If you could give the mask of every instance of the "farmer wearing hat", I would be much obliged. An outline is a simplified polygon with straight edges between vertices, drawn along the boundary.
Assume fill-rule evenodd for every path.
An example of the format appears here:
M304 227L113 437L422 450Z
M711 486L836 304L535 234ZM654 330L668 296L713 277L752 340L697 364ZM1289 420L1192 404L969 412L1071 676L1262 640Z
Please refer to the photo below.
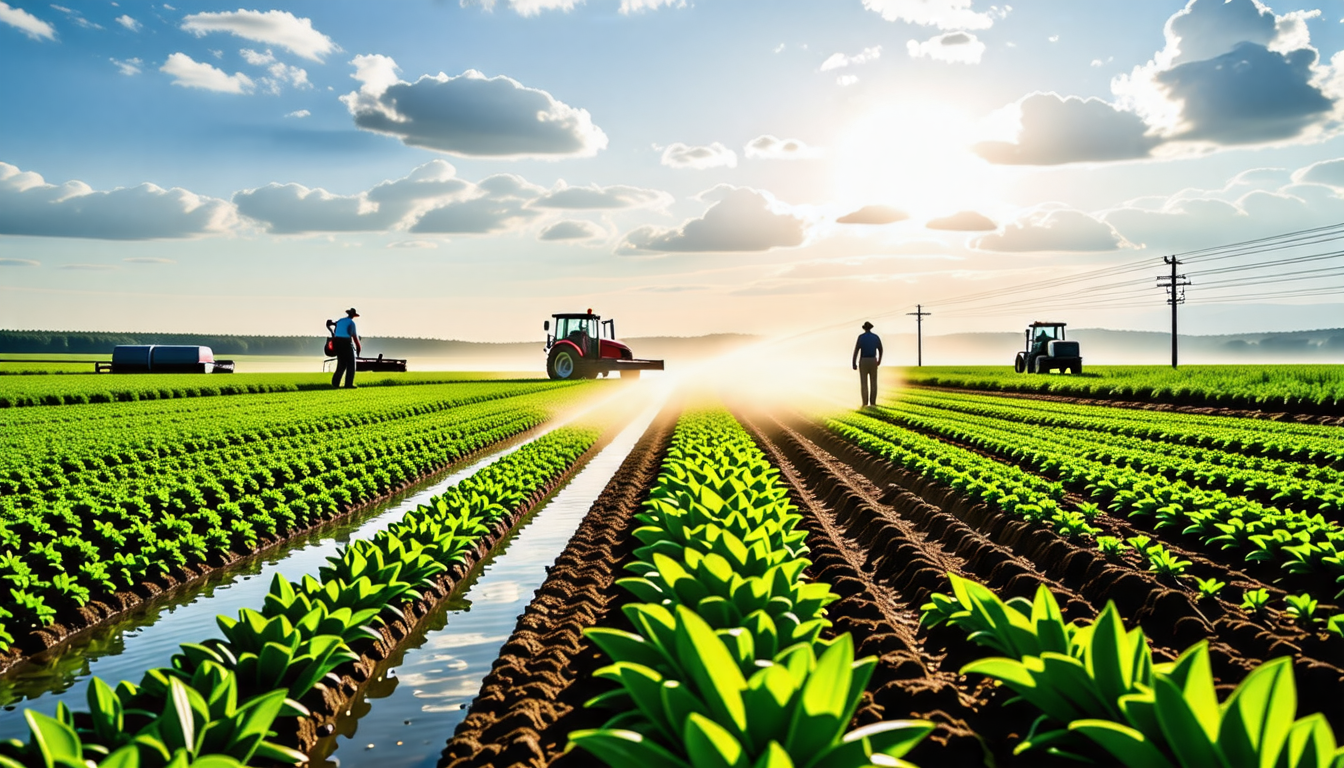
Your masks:
M870 321L862 324L864 332L858 336L854 350L852 364L854 369L860 371L861 395L864 407L875 405L877 394L877 370L883 354L882 342L878 336L870 331L874 327Z
M340 380L343 374L345 379L344 388L355 388L354 381L357 353L362 352L362 345L353 319L360 316L354 307L346 311L346 317L334 322L327 320L335 340L335 350L337 361L337 366L332 378L332 387L340 387Z

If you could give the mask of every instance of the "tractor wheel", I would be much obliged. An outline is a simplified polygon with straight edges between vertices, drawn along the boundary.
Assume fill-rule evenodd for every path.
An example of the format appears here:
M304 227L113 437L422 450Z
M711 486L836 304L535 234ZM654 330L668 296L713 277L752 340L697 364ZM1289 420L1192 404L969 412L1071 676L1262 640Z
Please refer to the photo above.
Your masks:
M1070 366L1070 373L1073 375L1081 375L1083 370L1081 362Z
M1043 355L1035 359L1035 372L1039 374L1045 373L1046 374L1050 373L1052 369L1052 360L1049 356Z
M553 380L569 380L581 378L580 361L571 348L560 347L552 351L547 362L547 373L549 378Z
M641 371L637 369L632 369L630 370L622 370L620 373L621 378L639 379Z
M1025 372L1027 368L1026 357L1025 352L1018 352L1014 362L1014 368L1015 372L1020 374Z

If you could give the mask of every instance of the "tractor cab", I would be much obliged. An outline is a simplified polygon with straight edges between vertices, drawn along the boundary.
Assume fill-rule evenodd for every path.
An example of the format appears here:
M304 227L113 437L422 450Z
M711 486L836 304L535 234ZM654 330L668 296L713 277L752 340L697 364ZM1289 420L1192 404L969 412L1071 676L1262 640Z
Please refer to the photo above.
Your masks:
M663 370L663 361L635 360L629 347L615 339L614 319L603 320L590 310L585 313L554 313L554 333L550 334L552 321L544 321L543 328L548 332L546 344L548 376L553 379L592 378L618 370L622 376L638 377L640 370Z
M1019 373L1047 373L1053 370L1068 371L1072 373L1082 373L1082 360L1078 343L1067 340L1065 334L1066 323L1037 321L1030 324L1025 330L1025 349L1017 353L1014 368Z

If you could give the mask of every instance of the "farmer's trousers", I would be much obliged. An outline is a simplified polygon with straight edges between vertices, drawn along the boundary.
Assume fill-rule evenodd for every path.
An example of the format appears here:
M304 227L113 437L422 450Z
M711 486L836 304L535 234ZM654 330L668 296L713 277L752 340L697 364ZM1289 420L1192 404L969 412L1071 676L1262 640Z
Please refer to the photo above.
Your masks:
M878 362L876 358L861 358L858 363L859 369L862 401L864 406L875 405L877 394L877 382Z
M353 387L356 365L356 355L353 343L350 338L336 337L335 342L337 365L332 380L332 387L340 387L340 379L344 374L345 387Z

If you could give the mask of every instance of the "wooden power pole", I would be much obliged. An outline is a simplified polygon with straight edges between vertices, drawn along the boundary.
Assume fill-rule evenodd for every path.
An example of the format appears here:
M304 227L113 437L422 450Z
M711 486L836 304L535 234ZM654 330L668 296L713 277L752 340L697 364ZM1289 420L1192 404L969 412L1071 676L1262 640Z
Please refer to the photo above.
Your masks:
M905 314L916 317L917 327L917 366L922 367L922 318L926 316L931 316L931 313L922 311L922 305L917 304L917 312Z
M1169 291L1168 303L1171 307L1171 366L1175 369L1178 365L1178 306L1185 301L1184 287L1191 285L1184 274L1177 274L1177 268L1181 263L1175 256L1163 257L1164 263L1169 264L1171 268L1170 276L1163 275L1158 277L1158 287Z

